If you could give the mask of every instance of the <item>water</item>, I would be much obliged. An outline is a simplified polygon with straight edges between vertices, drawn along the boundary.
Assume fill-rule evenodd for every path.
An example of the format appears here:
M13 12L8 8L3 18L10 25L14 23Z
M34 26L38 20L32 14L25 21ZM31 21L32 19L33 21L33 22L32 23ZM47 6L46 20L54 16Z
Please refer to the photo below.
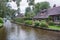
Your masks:
M4 27L6 28L3 28L3 31L1 28L0 33L0 40L60 40L60 32L56 32L43 30L35 28L28 27L24 26L22 26L12 23L8 20L8 21L4 23Z

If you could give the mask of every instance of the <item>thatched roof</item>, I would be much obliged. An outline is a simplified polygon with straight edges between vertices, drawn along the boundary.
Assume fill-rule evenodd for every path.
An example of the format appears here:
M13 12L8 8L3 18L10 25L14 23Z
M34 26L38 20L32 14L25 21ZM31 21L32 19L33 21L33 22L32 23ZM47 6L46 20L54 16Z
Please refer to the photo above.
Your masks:
M50 9L51 8L47 9L41 10L41 12L37 13L37 15L32 18L34 18L38 19L39 18L43 18L41 19L47 18L52 15L59 15L60 13L60 5L59 7L55 7Z
M60 5L59 7L55 7L51 9L47 9L49 10L47 11L49 15L55 15L60 14Z
M25 16L21 13L20 13L15 17L20 18L24 17Z

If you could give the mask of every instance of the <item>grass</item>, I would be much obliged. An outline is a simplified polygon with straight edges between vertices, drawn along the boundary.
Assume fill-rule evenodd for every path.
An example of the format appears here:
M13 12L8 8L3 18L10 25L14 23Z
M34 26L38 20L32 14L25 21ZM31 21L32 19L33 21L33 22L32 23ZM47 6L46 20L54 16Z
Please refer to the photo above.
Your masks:
M49 29L58 30L60 30L60 26L49 26Z

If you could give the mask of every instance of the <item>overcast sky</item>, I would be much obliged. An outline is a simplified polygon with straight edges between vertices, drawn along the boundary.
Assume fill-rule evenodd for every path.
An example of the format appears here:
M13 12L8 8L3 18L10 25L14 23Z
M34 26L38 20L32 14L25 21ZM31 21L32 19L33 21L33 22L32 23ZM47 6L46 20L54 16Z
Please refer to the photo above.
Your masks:
M51 7L55 4L58 6L60 6L60 0L35 0L35 3L40 2L46 1L49 2ZM28 5L27 0L22 0L20 3L20 8L22 13L26 12L25 11L25 9ZM14 8L16 8L15 6ZM13 3L13 5L14 5L14 4ZM15 5L16 5L16 4L15 3Z

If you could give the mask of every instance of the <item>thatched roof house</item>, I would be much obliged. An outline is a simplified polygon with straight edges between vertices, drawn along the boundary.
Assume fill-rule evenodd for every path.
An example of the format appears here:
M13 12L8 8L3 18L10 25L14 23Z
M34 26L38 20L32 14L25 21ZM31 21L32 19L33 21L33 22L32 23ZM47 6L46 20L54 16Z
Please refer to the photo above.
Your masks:
M33 19L45 19L49 17L49 16L53 18L51 19L55 21L60 21L60 6L56 7L55 7L47 9L41 10L41 12L39 12L35 17L34 15Z

